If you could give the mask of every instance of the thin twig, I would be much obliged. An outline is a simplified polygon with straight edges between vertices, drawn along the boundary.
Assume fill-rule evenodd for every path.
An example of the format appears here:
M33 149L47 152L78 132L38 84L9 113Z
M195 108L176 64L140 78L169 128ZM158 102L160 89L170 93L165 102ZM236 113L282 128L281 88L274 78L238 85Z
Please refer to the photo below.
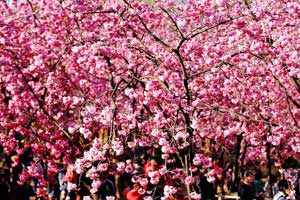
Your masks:
M145 28L149 35L150 34L154 39L154 40L160 43L165 47L169 49L171 47L167 44L161 39L152 32L147 26L143 20L139 15L136 15L141 23L142 23L143 27Z
M179 28L176 22L173 17L172 17L168 11L161 7L160 7L169 17L175 26L180 35L182 39L185 38L185 37L182 32Z
M210 72L212 68L216 68L216 69L221 67L226 63L222 61L221 63L220 61L220 63L213 67L211 67L207 69L201 71L193 74L188 77L191 78L191 79L203 74L207 72Z
M193 38L202 33L207 32L207 31L215 28L219 26L227 23L233 21L242 17L244 17L244 15L241 15L241 16L227 20L219 22L218 24L208 27L203 30L193 34L188 38ZM204 28L202 27L200 28L198 29L200 29Z

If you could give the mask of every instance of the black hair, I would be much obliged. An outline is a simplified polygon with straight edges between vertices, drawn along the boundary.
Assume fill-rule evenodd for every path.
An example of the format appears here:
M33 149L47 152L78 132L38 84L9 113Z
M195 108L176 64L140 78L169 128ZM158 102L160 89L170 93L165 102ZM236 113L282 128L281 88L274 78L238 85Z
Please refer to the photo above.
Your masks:
M257 170L255 174L255 180L260 180L262 177L262 172L259 170Z
M277 182L277 178L276 175L272 174L271 173L270 180L268 180L272 183L276 183Z
M142 158L138 157L134 159L134 162L141 166L143 164L142 160L143 162Z
M160 156L156 155L153 156L152 157L151 155L150 160L154 160L159 164L157 165L162 165L163 163L163 162Z
M243 175L244 178L254 175L254 172L251 170L246 170Z
M278 183L278 190L280 191L284 191L284 189L288 189L290 186L290 182L286 180L280 180Z

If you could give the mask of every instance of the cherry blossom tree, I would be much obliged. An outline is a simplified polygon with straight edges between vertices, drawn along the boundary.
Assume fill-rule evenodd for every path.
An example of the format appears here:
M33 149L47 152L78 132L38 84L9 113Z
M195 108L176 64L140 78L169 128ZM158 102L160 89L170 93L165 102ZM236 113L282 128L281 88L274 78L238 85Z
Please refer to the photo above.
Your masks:
M270 170L272 165L280 166L286 158L299 158L300 76L299 65L299 2L294 0L204 0L198 1L188 0L180 2L169 0L144 2L127 0L57 0L53 1L39 0L26 0L9 5L3 0L0 4L0 53L1 57L0 90L0 144L4 152L12 156L12 165L17 166L26 153L39 160L45 167L47 173L36 173L36 163L32 161L22 169L21 182L33 175L46 183L58 172L58 164L68 165L73 164L75 170L93 181L91 192L96 191L101 184L101 173L122 174L126 167L121 157L138 149L151 150L161 156L165 164L159 173L166 174L182 179L191 198L199 198L192 185L200 169L210 169L214 161L220 166L213 173L222 173L231 168L236 169L256 160L267 162ZM166 185L165 198L172 196L176 188ZM106 143L98 137L101 130L109 130ZM204 150L209 141L209 153Z

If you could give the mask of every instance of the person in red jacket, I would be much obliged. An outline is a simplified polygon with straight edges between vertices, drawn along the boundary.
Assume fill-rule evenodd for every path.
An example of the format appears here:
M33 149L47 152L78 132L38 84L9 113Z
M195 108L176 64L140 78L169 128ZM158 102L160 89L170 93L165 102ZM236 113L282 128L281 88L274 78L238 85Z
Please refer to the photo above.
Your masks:
M152 157L150 161L151 162L147 162L144 167L145 172L145 176L148 177L148 173L151 172L158 170L159 170L160 166L158 157Z
M126 196L126 200L141 200L143 199L143 195L139 193L139 185L137 184L135 184L133 189L132 189L128 192L127 192Z

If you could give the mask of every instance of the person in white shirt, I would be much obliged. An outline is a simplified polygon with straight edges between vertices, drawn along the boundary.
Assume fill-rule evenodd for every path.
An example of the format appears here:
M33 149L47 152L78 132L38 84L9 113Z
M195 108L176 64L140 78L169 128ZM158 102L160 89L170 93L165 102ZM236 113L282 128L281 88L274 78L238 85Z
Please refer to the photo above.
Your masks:
M274 197L273 200L287 200L287 198L291 192L291 186L289 181L285 180L280 180L278 183L278 190L279 190Z

